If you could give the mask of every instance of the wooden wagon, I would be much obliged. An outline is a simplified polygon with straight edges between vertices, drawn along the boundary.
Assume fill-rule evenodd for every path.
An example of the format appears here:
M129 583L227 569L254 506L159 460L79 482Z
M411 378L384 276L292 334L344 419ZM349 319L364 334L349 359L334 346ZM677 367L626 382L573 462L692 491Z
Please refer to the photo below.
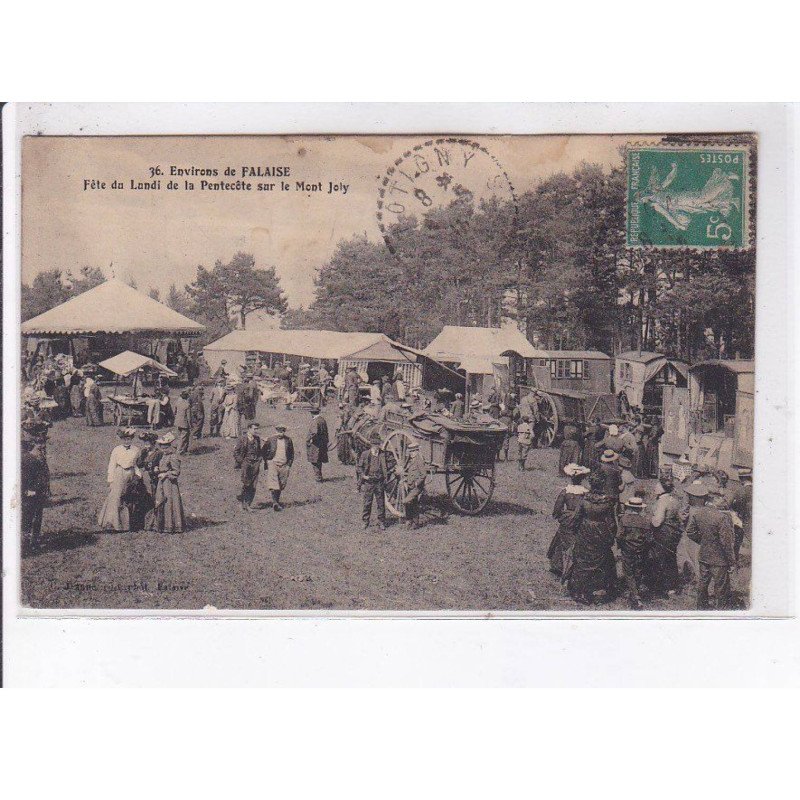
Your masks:
M617 396L610 394L591 394L565 389L539 389L539 401L538 408L543 432L539 441L550 447L561 439L565 425L573 425L577 427L588 424L596 418L606 422L619 416ZM534 391L532 387L520 386L520 402L523 410L528 397Z
M506 427L498 423L474 423L426 412L421 413L387 406L378 415L362 409L349 420L346 429L340 434L348 437L351 450L355 456L370 446L370 436L377 430L381 438L381 448L385 454L389 473L385 496L387 507L392 514L401 517L404 513L404 503L409 487L406 481L406 474L411 459L409 444L417 441L429 475L443 475L450 502L455 509L469 515L479 514L488 504L495 488L495 467L496 455L507 433Z
M112 395L105 399L112 407L112 418L115 425L122 426L147 425L147 413L148 409L147 404L143 399L124 395Z

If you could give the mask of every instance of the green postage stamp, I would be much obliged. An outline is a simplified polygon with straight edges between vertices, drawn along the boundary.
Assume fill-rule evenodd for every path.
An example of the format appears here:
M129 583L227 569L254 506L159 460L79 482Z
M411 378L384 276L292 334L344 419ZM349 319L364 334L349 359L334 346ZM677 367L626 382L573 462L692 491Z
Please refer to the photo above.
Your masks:
M630 146L627 151L627 218L626 237L627 245L633 247L727 249L749 248L750 188L750 150L748 144L726 145L676 144Z

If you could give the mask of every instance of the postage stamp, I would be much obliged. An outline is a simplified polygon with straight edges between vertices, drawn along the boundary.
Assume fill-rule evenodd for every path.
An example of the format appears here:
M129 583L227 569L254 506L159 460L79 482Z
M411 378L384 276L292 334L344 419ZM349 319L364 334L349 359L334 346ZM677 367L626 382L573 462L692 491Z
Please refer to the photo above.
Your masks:
M747 144L698 146L675 143L652 146L632 146L627 149L627 216L626 245L634 247L726 249L749 248L750 164L750 149Z

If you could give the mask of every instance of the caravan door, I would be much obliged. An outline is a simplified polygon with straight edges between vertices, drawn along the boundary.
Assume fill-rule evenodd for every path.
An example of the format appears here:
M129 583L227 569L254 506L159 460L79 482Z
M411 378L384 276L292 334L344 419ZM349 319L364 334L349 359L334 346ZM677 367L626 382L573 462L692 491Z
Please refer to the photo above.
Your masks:
M662 404L662 424L664 432L661 442L661 452L674 460L689 449L689 437L691 429L690 420L689 389L666 385L663 387Z

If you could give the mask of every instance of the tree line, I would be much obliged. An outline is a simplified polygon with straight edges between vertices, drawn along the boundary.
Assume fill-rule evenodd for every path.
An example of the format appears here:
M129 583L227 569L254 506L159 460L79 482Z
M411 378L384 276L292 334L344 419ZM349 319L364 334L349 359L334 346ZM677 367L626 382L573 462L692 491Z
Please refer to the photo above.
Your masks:
M570 174L554 174L520 197L518 202L476 202L468 192L419 218L400 219L389 232L392 250L361 235L339 242L331 259L317 272L313 304L284 314L283 327L379 331L413 346L426 346L445 325L497 326L503 318L512 318L533 342L546 349L598 349L610 354L632 349L656 350L692 361L707 357L753 356L755 252L716 251L703 253L628 248L625 243L625 172L621 167L606 173L599 165L583 164Z
M308 308L289 309L274 267L258 267L252 254L238 252L227 262L217 260L212 267L198 265L194 281L179 290L174 283L164 298L152 287L148 294L207 326L201 345L245 325L254 312L281 317L281 327L381 332L413 346L425 347L445 325L498 326L504 318L514 320L531 341L546 349L597 349L610 354L632 349L655 350L693 362L707 357L753 357L755 321L755 255L753 251L694 251L629 249L625 243L625 173L622 167L606 172L599 165L583 164L570 174L553 174L515 201L477 201L465 190L447 206L433 209L420 218L403 217L388 231L392 249L363 235L339 241L331 257L315 275L315 299ZM104 281L103 269L85 266L75 274L56 269L40 273L21 290L24 321Z

